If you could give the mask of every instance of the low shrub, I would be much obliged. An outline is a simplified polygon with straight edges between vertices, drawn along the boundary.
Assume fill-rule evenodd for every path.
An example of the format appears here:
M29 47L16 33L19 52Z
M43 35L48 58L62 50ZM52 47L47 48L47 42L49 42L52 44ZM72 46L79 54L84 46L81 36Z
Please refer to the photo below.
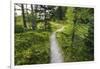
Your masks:
M19 65L32 64L43 64L41 63L45 64L43 63L49 63L50 61L50 50L49 37L49 33L47 32L37 33L39 32L27 32L23 33L19 33L15 34L15 65Z

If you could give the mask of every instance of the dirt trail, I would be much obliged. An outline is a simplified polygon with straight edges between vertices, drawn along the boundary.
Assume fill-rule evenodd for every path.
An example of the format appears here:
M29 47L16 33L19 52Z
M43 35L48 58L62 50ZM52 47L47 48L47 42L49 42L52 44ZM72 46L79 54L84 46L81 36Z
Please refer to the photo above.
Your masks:
M51 34L50 40L51 44L51 63L59 63L63 62L63 58L60 50L57 42L56 36L56 32L59 32L63 30L65 28L63 27L59 29Z

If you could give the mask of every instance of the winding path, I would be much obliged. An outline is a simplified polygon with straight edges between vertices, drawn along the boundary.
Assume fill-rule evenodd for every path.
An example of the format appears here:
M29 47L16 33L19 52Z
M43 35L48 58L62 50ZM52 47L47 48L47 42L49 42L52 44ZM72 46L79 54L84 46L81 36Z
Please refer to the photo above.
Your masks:
M53 32L50 38L51 46L51 63L59 63L63 62L63 58L61 52L61 50L59 49L56 37L56 32L61 31L62 31L64 27L61 28L57 30L58 31Z

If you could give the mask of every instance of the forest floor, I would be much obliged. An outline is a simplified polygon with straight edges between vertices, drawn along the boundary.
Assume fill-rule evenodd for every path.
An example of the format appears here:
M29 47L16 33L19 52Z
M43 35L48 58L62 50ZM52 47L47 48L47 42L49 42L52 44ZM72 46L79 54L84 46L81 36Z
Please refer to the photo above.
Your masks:
M51 48L50 46L51 52L51 63L59 63L64 61L63 58L61 51L61 50L58 45L58 43L56 37L56 32L59 32L63 30L64 28L64 26L62 27L59 29L58 29L51 34L50 38L50 42Z

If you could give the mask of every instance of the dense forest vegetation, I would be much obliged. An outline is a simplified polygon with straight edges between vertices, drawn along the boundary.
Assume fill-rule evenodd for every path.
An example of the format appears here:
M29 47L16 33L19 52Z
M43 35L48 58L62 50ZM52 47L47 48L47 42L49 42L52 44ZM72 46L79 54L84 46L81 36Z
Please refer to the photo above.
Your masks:
M64 58L64 62L68 62L83 61L90 61L94 60L94 10L93 8L75 7L58 6L42 5L24 4L15 4L14 7L14 11L15 17L14 15L15 31L15 37L14 35L15 41L15 65L35 64L39 64L50 63L51 58L50 57L51 52L50 49L50 40L49 38L52 33L53 32L63 27L65 28L61 31L57 31L56 33L56 37L58 42L59 47L61 50Z

